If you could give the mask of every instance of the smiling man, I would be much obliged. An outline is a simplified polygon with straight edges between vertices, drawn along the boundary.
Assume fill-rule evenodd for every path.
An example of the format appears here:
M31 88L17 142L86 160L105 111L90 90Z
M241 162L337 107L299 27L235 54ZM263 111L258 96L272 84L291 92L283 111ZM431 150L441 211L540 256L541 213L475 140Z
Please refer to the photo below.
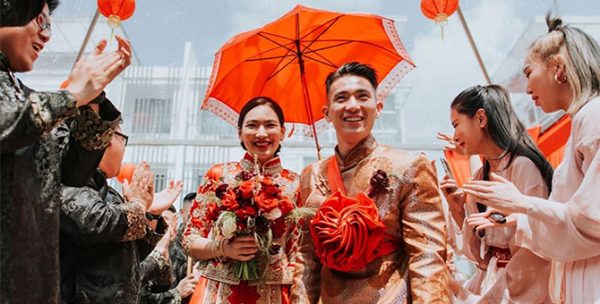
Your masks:
M101 93L106 85L130 63L129 43L118 37L120 50L108 53L102 53L107 41L99 43L93 53L79 61L68 77L70 83L66 89L53 92L36 92L19 81L14 73L31 71L45 45L52 37L51 12L58 4L58 0L43 1L41 10L31 19L31 11L17 9L25 3L20 2L15 1L0 1L1 16L15 16L15 24L26 23L21 26L0 26L0 264L0 303L59 303L59 215L61 183L75 187L83 186L95 170L112 135L109 125L121 114ZM93 106L86 106L93 101Z
M327 105L323 107L324 115L334 126L338 143L333 157L310 165L304 169L301 178L301 198L304 206L316 208L316 214L305 229L309 231L301 250L301 261L295 268L302 273L302 282L298 282L298 287L311 303L317 303L320 297L322 303L450 303L445 266L446 254L446 236L444 215L438 191L435 172L426 156L379 145L372 134L373 126L383 107L382 101L376 99L377 74L370 66L354 62L344 65L328 76L326 83Z

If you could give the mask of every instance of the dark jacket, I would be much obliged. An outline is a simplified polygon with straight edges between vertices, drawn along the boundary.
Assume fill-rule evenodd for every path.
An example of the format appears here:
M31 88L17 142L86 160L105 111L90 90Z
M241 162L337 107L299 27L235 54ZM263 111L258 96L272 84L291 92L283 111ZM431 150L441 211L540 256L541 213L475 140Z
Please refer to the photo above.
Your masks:
M93 303L132 304L139 303L142 284L140 263L151 251L161 235L152 231L149 227L145 212L139 204L128 202L114 189L108 185L105 176L97 170L85 187L63 187L62 194L60 233L61 298L63 303ZM164 232L164 221L161 220L156 230Z
M87 107L77 110L75 98L67 91L47 92L35 92L21 84L9 69L8 59L0 51L0 258L0 303L59 303L59 263L58 249L60 190L61 182L71 186L83 186L96 168L112 135L110 124L121 114L107 101L100 106L109 108L101 112L102 118Z

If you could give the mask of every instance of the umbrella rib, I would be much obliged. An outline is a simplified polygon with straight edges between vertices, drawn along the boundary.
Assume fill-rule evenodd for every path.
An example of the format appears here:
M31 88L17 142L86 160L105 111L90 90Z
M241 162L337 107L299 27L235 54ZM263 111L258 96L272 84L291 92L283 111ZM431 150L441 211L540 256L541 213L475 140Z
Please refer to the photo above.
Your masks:
M290 48L284 44L278 42L265 35L261 32L259 32L258 35L280 47L287 49L289 51L293 52L295 51L291 48Z
M324 24L316 28L302 37L303 38L307 37L309 34L315 31L326 24L328 24L326 28L313 39L307 40L311 42L301 51L303 52L308 48L315 42L333 26L343 15L340 15L331 20Z
M335 68L337 68L337 66L322 56L324 60L320 60L313 57L305 54L303 57L314 61L322 64L328 66ZM317 54L318 56L318 53L314 53Z
M289 54L289 51L288 54L278 56L264 57L257 58L245 59L244 61L248 62L259 61L275 59L281 58L282 59L289 57L294 57L297 55L293 54Z
M267 79L267 81L268 81L273 78L279 73L283 70L289 65L297 59L297 57L294 57L294 58L290 60L284 65L278 69L273 72ZM280 60L280 63L278 65L282 62ZM283 62L283 59L282 60Z
M293 42L294 40L294 39L281 35L268 32L261 31L260 33L259 31L259 35L261 34L274 36L277 37L288 40Z
M331 48L346 44L353 43L361 43L370 45L379 48L388 52L395 55L399 55L397 53L379 45L375 43L366 41L356 40L344 40L338 39L340 40L334 39L329 39L327 40L320 40L320 42L329 41L327 42L331 42L338 41L342 43L325 47L324 47L317 49L312 50L312 52L321 51L322 50Z
M250 57L250 58L243 60L245 61L250 60L254 61L257 60L255 57L271 52L275 50L281 49L281 47L280 46L276 46L263 52L261 52L255 55ZM271 58L269 59L278 58L283 57L281 56L274 56L275 57ZM290 48L285 48L289 51L286 53L289 53ZM288 55L283 55L283 56L287 56ZM267 57L262 57L265 58ZM261 59L257 59L259 60Z

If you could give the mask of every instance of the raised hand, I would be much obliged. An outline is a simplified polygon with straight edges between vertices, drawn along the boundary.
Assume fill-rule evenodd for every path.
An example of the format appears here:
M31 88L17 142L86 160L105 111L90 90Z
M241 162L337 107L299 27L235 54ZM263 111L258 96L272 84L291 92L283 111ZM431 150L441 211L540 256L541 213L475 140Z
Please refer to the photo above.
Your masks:
M464 206L466 197L464 191L458 187L456 181L447 175L445 175L440 183L440 188L445 198L448 203L449 209L455 221L458 225L462 225L464 221L465 215L465 208Z
M154 199L148 211L153 214L159 214L170 207L175 201L182 191L183 187L183 181L175 181L171 180L167 188L160 192L154 194Z
M127 67L131 62L131 48L129 42L118 35L116 38L118 42L119 49L113 52L104 53L107 44L107 40L101 40L92 53L77 62L68 77L66 90L71 92L77 100L77 106L82 106L87 104L99 95L109 83Z
M478 201L483 204L498 210L504 213L526 213L527 207L527 201L524 195L518 190L514 184L497 174L491 173L490 176L490 181L473 180L466 183L463 187L464 191L468 194L478 198Z
M446 143L444 147L445 150L455 151L456 153L464 155L465 153L463 149L457 146L452 136L449 135L441 132L438 132L436 136L437 139L446 142Z
M146 162L140 162L136 167L134 171L131 183L127 182L127 181L123 183L123 194L128 201L135 199L141 200L145 205L146 209L149 209L153 201L154 191L154 175L149 166Z

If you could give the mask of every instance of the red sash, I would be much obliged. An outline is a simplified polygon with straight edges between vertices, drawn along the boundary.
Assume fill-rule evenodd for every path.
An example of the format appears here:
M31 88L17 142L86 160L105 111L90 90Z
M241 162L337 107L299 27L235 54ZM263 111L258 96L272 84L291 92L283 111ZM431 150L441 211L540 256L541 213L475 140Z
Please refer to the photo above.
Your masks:
M335 156L327 159L327 176L330 189L333 194L324 201L311 222L310 229L315 246L315 250L323 265L336 270L347 272L363 270L367 264L379 257L391 254L399 248L400 239L384 232L385 226L380 220L375 202L364 193L359 193L356 198L348 197Z

